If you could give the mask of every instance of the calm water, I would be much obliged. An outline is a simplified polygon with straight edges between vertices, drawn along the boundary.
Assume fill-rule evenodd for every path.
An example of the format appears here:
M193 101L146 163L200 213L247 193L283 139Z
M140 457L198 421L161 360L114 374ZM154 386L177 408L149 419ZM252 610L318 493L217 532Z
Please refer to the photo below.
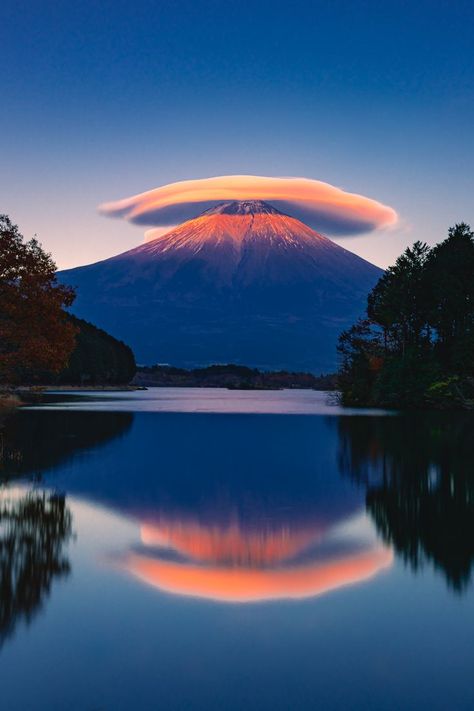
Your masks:
M45 406L21 410L3 419L0 437L1 506L0 511L0 706L2 711L107 710L342 709L420 709L461 710L474 708L474 489L473 416L420 413L411 416L388 412L343 410L327 402L327 395L310 391L255 392L153 389L144 392L82 395L51 395Z

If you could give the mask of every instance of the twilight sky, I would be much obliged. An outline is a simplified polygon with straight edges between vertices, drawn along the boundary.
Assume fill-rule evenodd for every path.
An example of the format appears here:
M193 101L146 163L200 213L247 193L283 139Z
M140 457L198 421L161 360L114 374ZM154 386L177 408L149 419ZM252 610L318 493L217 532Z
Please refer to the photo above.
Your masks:
M62 268L93 262L142 243L145 227L98 214L97 204L119 200L177 181L227 175L295 176L324 182L377 201L395 210L400 218L396 227L336 238L341 245L384 267L417 238L433 243L443 238L449 225L464 220L474 225L474 5L469 1L302 1L164 0L154 1L84 0L80 2L3 0L0 10L0 56L2 71L2 108L0 112L0 212L7 212L28 238L35 232Z

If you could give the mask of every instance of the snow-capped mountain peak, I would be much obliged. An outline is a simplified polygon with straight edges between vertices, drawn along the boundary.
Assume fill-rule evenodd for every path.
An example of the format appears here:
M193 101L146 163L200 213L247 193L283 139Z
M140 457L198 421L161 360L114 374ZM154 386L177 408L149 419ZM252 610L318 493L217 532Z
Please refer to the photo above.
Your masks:
M264 368L283 368L297 370L326 371L335 369L337 335L363 313L368 292L380 277L381 270L316 232L301 221L283 213L261 200L227 201L134 249L101 262L60 273L60 280L78 288L74 312L129 343L141 363L163 362L189 366L220 362L244 363Z
M276 215L283 214L271 205L261 200L243 200L239 201L232 201L220 203L220 204L205 211L203 215L223 214L230 215L239 215L272 214Z

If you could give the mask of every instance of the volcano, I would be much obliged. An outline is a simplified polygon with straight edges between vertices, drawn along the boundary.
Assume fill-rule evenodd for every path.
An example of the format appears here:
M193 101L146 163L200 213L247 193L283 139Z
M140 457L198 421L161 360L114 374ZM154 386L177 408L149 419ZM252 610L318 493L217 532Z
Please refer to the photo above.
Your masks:
M139 363L168 363L183 367L232 362L268 369L308 370L314 372L334 370L336 363L336 345L338 334L364 312L367 294L383 273L380 269L316 232L300 221L279 211L267 203L255 200L226 202L205 211L201 215L138 247L100 262L58 273L60 281L75 287L78 293L73 312L122 339L132 347Z

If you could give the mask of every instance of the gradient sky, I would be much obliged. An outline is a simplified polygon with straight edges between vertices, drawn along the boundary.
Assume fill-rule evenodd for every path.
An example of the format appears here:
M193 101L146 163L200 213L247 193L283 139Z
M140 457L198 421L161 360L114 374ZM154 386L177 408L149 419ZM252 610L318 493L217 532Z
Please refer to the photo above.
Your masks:
M448 226L462 219L474 225L474 3L436 0L428 2L342 2L174 0L124 2L120 0L66 2L3 0L0 11L0 51L2 68L0 210L9 214L28 238L35 232L61 268L97 261L141 243L144 228L98 215L96 205L148 190L173 181L229 174L311 177L375 199L396 209L401 219L396 230L336 240L381 267L390 264L404 248L418 238L434 244L445 236Z

